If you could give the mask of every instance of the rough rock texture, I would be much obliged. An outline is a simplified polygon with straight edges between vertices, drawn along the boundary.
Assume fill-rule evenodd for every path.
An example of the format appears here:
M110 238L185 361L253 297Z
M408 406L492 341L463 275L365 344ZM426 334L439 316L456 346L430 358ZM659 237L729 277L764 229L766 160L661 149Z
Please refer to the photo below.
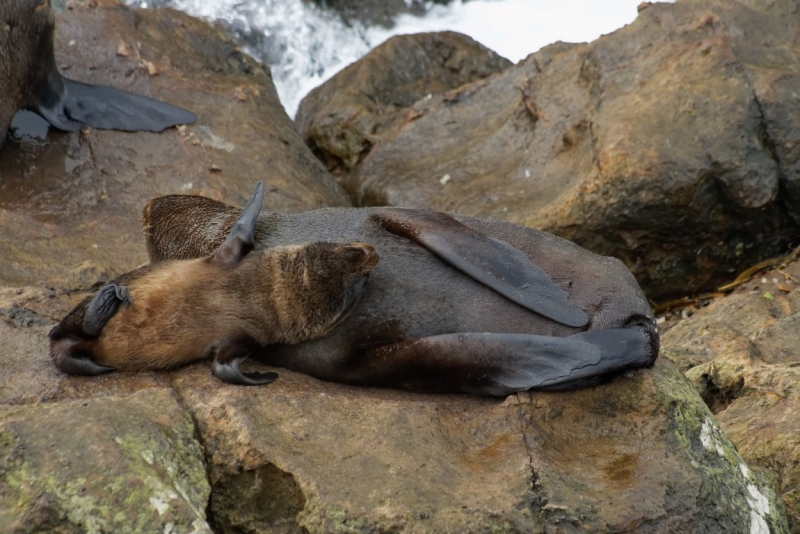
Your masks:
M126 271L146 261L138 216L148 199L160 194L203 190L237 204L246 201L257 179L265 180L268 190L264 208L298 211L324 206L349 204L342 190L301 142L279 102L267 71L207 24L173 10L135 11L106 0L97 8L78 6L57 16L55 52L59 66L66 76L82 81L107 84L184 106L198 115L196 124L155 134L88 130L69 134L51 131L46 142L11 140L0 152L0 283L18 284L58 276L88 260L111 268L116 272Z
M0 531L8 533L47 532L212 532L205 519L205 509L210 490L206 477L201 446L195 439L191 417L166 390L149 389L124 398L107 397L49 405L0 406Z
M794 532L800 532L800 412L800 345L798 339L800 316L800 290L797 282L800 277L800 263L794 262L785 269L760 275L730 296L717 300L672 328L662 338L663 356L672 360L682 368L715 414L721 426L750 465L764 467L772 473L778 490L786 504Z
M623 258L653 300L715 286L758 260L784 251L797 228L798 184L800 177L800 79L800 14L793 0L762 2L699 0L690 2L645 5L634 23L588 44L553 44L497 75L410 105L401 121L371 139L372 150L337 155L344 161L358 161L353 171L342 179L358 204L430 207L510 220L557 233L598 252ZM344 119L315 150L336 153L336 141L361 130ZM386 65L371 78L362 76L348 92L366 91L393 70ZM314 99L331 98L323 87ZM328 85L338 91L336 76Z
M350 23L359 22L369 26L378 24L385 27L392 27L398 14L409 13L416 15L423 15L429 10L429 4L447 4L450 0L434 0L430 3L423 0L311 0L314 4L331 9L339 13L345 22Z
M454 32L442 32L395 36L389 39L369 53L365 58L348 66L335 76L332 81L311 91L301 102L295 121L305 140L330 169L346 172L352 170L359 160L385 132L412 119L407 108L419 100L489 76L511 66L510 62L465 35Z

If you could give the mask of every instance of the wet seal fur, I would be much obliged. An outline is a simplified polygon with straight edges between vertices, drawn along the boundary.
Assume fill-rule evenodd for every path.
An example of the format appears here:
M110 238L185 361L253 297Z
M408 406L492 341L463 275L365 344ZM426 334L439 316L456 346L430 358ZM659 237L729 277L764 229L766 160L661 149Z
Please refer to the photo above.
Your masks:
M594 254L557 236L513 224L425 210L380 207L374 208L328 208L297 214L261 213L256 225L255 248L264 250L311 241L357 241L371 244L381 257L364 296L354 311L325 337L293 345L272 345L258 353L264 362L332 381L434 392L466 392L499 396L527 389L571 389L600 383L623 370L652 365L659 353L659 336L649 304L631 273L619 260ZM239 214L238 209L207 198L184 195L171 195L151 200L142 215L151 260L199 257L218 246Z
M253 230L264 195L263 182L259 184L249 203L223 243L210 255L199 259L156 262L123 275L80 303L50 334L52 359L59 369L70 374L100 374L114 370L168 369L203 358L211 357L213 374L225 382L253 385L266 383L277 378L275 373L242 373L239 368L240 362L257 349L270 344L292 344L325 335L349 313L363 293L370 273L379 260L372 246L359 243L340 244L319 242L289 245L254 251Z
M86 84L65 78L58 72L54 51L54 31L55 19L49 0L1 0L0 5L0 147L2 145L12 118L17 110L24 108L37 112L56 128L66 131L77 131L84 127L130 131L148 131L159 132L174 125L193 123L196 117L189 111L152 99L105 86Z

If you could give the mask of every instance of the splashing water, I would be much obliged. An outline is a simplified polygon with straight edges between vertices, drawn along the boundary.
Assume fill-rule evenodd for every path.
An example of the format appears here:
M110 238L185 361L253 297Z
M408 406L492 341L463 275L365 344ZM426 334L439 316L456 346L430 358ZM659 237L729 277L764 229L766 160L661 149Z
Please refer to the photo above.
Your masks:
M559 40L574 42L589 41L631 22L636 17L638 0L563 0L556 2L549 0L455 0L447 5L426 4L427 14L423 17L406 14L398 16L392 28L366 27L359 23L347 24L336 13L299 0L127 0L128 4L137 7L172 7L196 16L222 22L245 51L263 63L270 66L278 94L288 114L293 117L302 98L311 90L388 38L394 35L427 31L455 30L468 35L510 60L517 61L546 45Z

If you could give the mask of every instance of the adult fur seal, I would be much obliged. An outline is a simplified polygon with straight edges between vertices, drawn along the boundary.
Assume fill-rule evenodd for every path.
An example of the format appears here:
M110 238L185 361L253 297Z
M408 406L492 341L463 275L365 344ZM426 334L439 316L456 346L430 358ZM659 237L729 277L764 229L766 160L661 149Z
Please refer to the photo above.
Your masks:
M314 241L357 241L372 244L382 260L372 273L369 286L356 309L325 337L293 345L273 345L259 353L263 361L332 381L430 391L502 395L526 389L567 389L596 384L615 372L653 364L659 352L659 340L654 317L635 279L619 260L594 254L557 236L512 224L424 210L385 208L331 208L290 215L261 213L254 233L257 250ZM201 256L217 246L238 216L239 209L199 196L172 195L153 199L144 210L143 221L151 260Z
M261 346L275 343L290 344L324 335L346 316L363 293L370 272L379 260L372 246L358 243L340 244L316 242L275 247L254 252L253 231L264 193L263 183L259 183L253 196L224 242L208 257L191 260L176 260L154 263L124 275L82 302L50 333L52 358L59 369L72 374L98 374L116 369L133 370L170 368L205 357L213 358L212 369L215 376L227 382L250 385L267 383L276 377L275 373L242 373L239 368L240 361Z
M19 108L27 108L36 112L57 128L67 131L76 131L86 126L102 129L158 132L175 125L195 122L194 114L180 108L151 99L109 87L81 83L61 76L56 65L54 51L54 17L49 0L1 0L0 5L0 147L3 142L13 115Z

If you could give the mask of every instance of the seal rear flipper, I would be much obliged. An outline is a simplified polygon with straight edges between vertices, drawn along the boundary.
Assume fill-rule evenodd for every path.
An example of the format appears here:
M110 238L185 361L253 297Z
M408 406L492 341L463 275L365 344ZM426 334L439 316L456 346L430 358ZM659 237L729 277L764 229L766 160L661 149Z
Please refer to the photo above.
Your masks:
M99 335L107 322L117 311L120 305L124 304L126 308L130 306L132 302L130 296L126 287L113 284L108 284L100 289L87 307L82 324L83 332L89 336L95 337Z
M596 383L597 377L630 368L643 366L652 362L652 349L649 337L640 328L623 328L587 332L564 338L528 334L476 333L445 334L417 339L371 349L350 362L345 373L345 381L365 385L373 385L434 392L461 392L500 396L530 389L573 389Z
M212 349L212 374L223 382L239 385L262 385L267 384L277 379L278 375L273 372L264 373L256 372L242 372L239 367L241 362L260 347L254 338L246 336L226 339L215 345Z
M416 242L452 266L512 301L534 312L564 325L579 328L587 325L589 320L586 313L568 300L568 294L555 284L547 273L531 261L525 253L506 242L482 234L443 213L396 209L385 209L372 215L387 231Z
M49 76L47 81L38 88L33 108L54 126L64 131L77 131L86 126L101 129L160 132L167 128L180 124L190 124L196 120L196 116L187 110L149 98L106 86L86 84L61 77L57 74ZM56 81L55 75L61 79Z
M226 265L233 265L239 262L255 248L254 238L255 226L264 198L264 182L259 180L251 197L228 236L210 258L214 262Z

